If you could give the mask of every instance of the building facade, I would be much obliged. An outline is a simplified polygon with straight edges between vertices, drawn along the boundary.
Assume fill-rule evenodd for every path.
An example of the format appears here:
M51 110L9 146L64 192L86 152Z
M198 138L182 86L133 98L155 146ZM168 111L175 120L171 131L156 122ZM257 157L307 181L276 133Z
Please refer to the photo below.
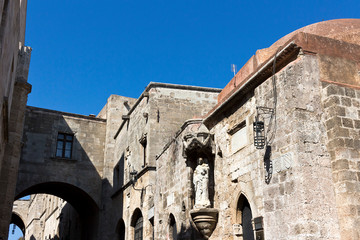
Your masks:
M11 218L11 210L13 205L17 174L20 156L24 116L24 110L27 100L27 95L31 90L31 85L27 83L27 79L31 53L31 48L24 46L25 36L26 8L27 4L27 0L0 0L0 97L0 190L0 217L0 239L7 239L8 231Z
M262 239L342 239L360 239L360 31L360 19L342 19L317 23L298 30L280 39L268 48L259 50L241 69L223 90L208 88L158 83L150 83L139 98L135 99L112 95L98 116L86 116L30 107L26 108L22 150L16 193L17 198L30 194L47 193L56 195L69 202L79 214L75 222L79 222L78 239L235 239L243 240ZM43 226L41 238L57 236L62 239L59 220L49 217L48 227ZM70 217L61 224L69 226Z

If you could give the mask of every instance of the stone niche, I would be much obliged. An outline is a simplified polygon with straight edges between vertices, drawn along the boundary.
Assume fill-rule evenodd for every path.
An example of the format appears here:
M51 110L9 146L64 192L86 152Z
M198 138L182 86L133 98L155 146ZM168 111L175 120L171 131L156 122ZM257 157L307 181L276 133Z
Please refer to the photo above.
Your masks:
M192 183L192 209L190 212L191 222L194 228L206 239L210 237L216 226L218 219L218 210L213 208L214 192L214 152L215 148L214 144L213 137L205 126L201 125L197 131L191 132L184 136L183 141L183 155L186 159L187 166L191 168L190 180Z

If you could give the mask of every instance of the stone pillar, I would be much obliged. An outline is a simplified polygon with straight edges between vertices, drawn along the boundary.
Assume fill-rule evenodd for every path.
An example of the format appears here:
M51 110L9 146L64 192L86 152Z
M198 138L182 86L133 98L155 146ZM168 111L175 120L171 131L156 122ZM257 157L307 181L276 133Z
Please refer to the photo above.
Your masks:
M27 79L31 54L31 47L21 47L19 53L13 94L10 112L10 116L8 130L8 139L6 144L3 162L0 174L0 217L0 240L4 240L8 238L8 233L9 225L11 220L12 208L14 200L15 191L19 164L21 151L21 145L23 130L25 109L27 101L27 96L31 91L31 85L27 83Z

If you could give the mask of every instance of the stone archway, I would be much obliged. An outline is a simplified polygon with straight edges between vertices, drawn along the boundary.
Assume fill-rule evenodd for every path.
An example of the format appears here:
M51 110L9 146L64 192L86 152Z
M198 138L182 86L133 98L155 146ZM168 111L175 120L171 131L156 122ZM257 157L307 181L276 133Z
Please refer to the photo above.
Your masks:
M25 235L25 224L21 216L20 217L17 213L13 212L12 211L12 215L10 224L13 224L17 226L21 231L23 235L24 237Z
M99 219L99 208L96 203L86 192L79 188L70 184L59 182L47 182L35 185L28 188L17 194L15 200L25 196L35 194L50 194L61 198L70 204L76 211L79 215L82 227L81 236L82 240L98 239L97 236L97 231Z

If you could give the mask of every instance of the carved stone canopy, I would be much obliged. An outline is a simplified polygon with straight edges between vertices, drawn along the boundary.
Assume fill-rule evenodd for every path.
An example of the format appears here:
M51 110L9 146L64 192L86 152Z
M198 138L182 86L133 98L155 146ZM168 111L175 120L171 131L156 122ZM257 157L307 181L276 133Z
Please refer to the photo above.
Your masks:
M215 148L213 137L208 131L205 127L201 127L198 131L191 133L186 134L183 138L183 156L186 158L203 156L204 157L209 157L214 154Z

